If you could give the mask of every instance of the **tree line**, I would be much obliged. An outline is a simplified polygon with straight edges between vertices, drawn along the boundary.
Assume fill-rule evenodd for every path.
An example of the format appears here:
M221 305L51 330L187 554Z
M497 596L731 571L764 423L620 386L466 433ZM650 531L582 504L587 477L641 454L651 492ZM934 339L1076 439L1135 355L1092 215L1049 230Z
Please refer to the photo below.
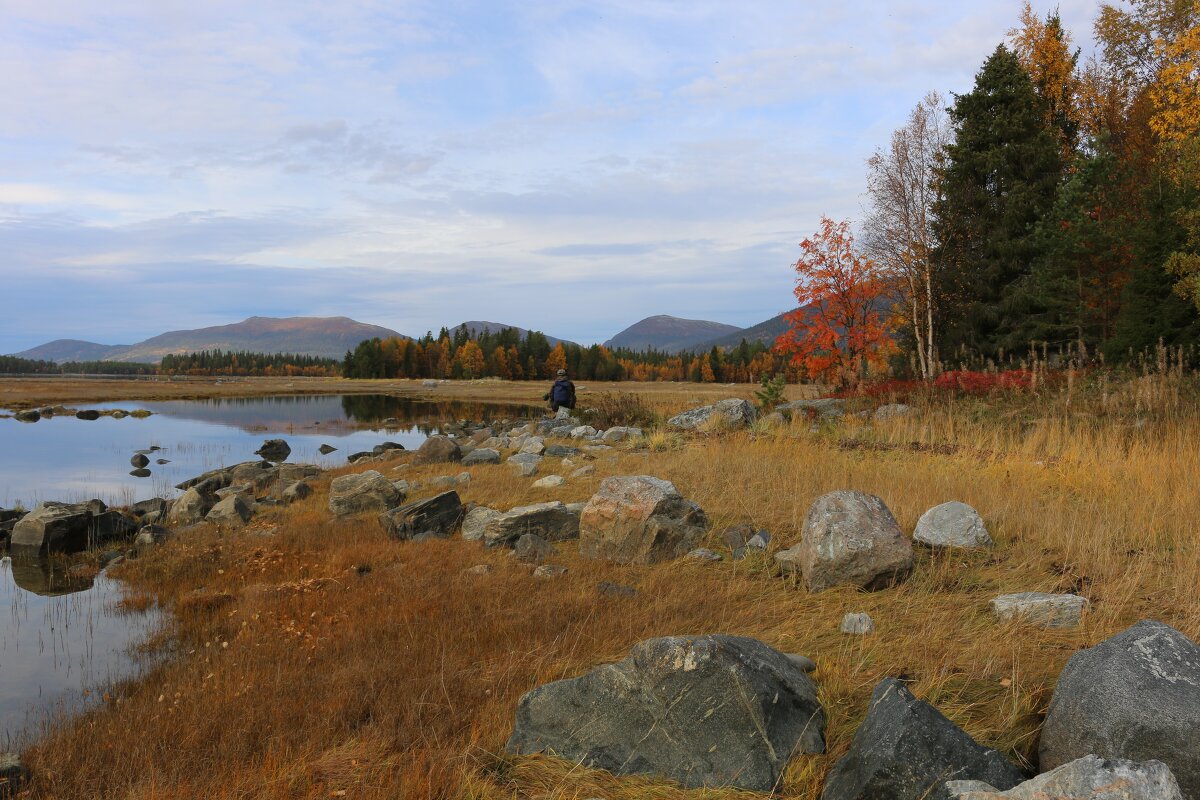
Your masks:
M1041 18L1026 2L1019 23L983 62L971 90L948 103L935 91L926 96L867 164L868 212L856 241L847 221L823 220L820 229L803 243L797 270L797 300L811 310L792 319L792 329L777 347L808 377L848 382L874 370L906 371L924 379L967 364L1017 364L1033 350L1066 352L1077 362L1120 362L1161 345L1191 351L1200 340L1200 7L1198 0L1132 0L1121 5L1103 4L1094 25L1097 55L1083 62L1056 10Z
M276 354L241 351L227 351L216 349L190 353L165 355L157 368L158 374L171 375L282 376L330 377L341 375L341 365L337 359L316 356L280 353Z
M464 324L452 332L444 327L436 337L430 331L419 339L395 338L364 340L342 360L342 375L351 378L373 378L472 379L492 377L508 380L549 380L561 369L566 369L573 379L611 381L651 381L754 382L763 374L787 373L795 380L800 371L789 364L787 358L761 342L743 342L729 350L714 348L704 353L667 353L651 349L639 352L623 348L610 349L601 345L584 346L560 341L552 346L546 335L533 330L524 335L516 329L472 332Z
M52 361L20 358L16 356L0 356L0 374L104 374L143 375L156 373L154 365L137 363L102 361L69 362L57 363Z

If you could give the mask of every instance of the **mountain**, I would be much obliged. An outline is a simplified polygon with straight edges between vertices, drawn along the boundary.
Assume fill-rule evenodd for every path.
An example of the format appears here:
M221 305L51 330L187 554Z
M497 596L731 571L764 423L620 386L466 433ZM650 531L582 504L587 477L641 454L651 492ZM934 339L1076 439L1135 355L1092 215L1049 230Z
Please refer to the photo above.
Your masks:
M58 363L73 361L96 361L109 360L115 352L119 352L129 347L128 345L106 345L82 340L68 339L58 339L16 354L18 357L36 360L52 361Z
M509 329L515 329L523 340L530 331L515 325L486 321L466 321L447 329L452 333L465 324L473 339L486 330L495 333ZM555 346L561 341L567 344L574 344L568 340L561 339L545 334L550 345Z
M344 317L293 317L285 318L251 317L241 322L198 329L167 332L133 345L109 346L77 341L74 349L62 344L72 340L59 340L14 355L21 357L65 361L77 358L79 353L93 353L89 358L129 362L157 363L164 355L215 349L272 353L285 353L340 358L364 339L402 336L395 331L379 326L366 324Z
M630 326L605 342L605 346L611 348L626 348L636 351L651 349L672 353L690 349L696 345L738 331L738 327L711 321L683 319L667 315L659 315L646 318Z
M775 340L789 329L789 325L785 318L785 314L781 314L747 328L737 329L729 333L698 343L695 347L686 348L696 352L711 350L714 346L723 349L727 349L738 346L743 339L749 342L760 341L769 346L773 344Z

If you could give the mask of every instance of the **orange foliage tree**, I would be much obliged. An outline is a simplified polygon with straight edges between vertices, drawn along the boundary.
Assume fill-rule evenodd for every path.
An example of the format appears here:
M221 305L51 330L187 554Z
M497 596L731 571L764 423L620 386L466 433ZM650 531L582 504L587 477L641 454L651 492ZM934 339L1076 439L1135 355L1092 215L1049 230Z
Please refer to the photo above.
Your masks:
M895 349L884 314L893 287L891 279L875 262L856 251L848 221L837 222L822 216L819 230L800 244L803 254L794 266L797 273L795 296L799 308L786 317L791 328L776 341L776 350L789 356L792 364L803 368L809 378L844 384L854 382L872 367L882 366Z

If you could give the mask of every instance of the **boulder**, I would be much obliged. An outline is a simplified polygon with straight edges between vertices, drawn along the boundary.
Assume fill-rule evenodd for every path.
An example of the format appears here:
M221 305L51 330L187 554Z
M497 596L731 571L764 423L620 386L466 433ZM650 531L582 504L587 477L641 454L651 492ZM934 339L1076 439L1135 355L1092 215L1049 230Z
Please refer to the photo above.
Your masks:
M571 474L570 478L580 478L591 477L595 472L595 468L590 465L586 465L574 470Z
M372 448L372 454L377 456L392 452L401 452L405 451L405 447L398 442L386 441L377 445Z
M903 417L909 415L913 410L911 406L904 404L895 403L881 406L875 411L873 416L876 421L886 421Z
M436 435L428 438L418 449L411 462L415 465L423 465L427 464L459 462L462 457L461 450L456 442L446 436Z
M552 542L578 538L580 529L580 514L559 501L542 503L517 507L494 518L485 525L483 539L488 547L509 546L525 534L535 534L548 541Z
M219 501L214 493L202 491L199 487L194 486L186 490L183 495L175 500L166 519L169 523L178 526L192 525L203 521L208 512Z
M595 437L598 431L593 427L589 425L580 425L570 430L568 434L569 437L575 439L588 438Z
M696 548L687 553L686 558L690 560L713 562L723 560L721 555L707 548Z
M1027 592L999 596L990 603L993 612L1001 622L1008 622L1015 619L1026 623L1048 628L1066 628L1077 627L1080 623L1082 614L1088 605L1087 599L1073 594L1052 594L1037 592Z
M514 546L514 553L517 560L523 563L540 564L554 553L554 547L544 539L536 534L526 533L519 537Z
M898 680L889 677L877 685L871 697L866 718L854 735L849 751L831 770L820 800L917 800L947 797L943 784L948 780L978 780L1007 790L1023 780L1022 772L994 750L981 746L931 705L918 699Z
M480 506L475 506L466 512L461 527L463 539L469 541L479 541L483 540L487 525L493 520L501 516L502 512L491 508Z
M507 462L516 473L523 477L530 477L536 474L543 457L535 454L516 454L508 458Z
M1184 800L1181 790L1169 768L1161 762L1152 760L1140 763L1126 760L1105 760L1093 754L1074 760L1003 792L981 781L948 781L945 789L952 800Z
M866 635L875 632L875 625L870 615L864 612L848 613L843 617L840 627L841 634Z
M137 469L130 470L128 474L134 477L141 478L151 477L152 471L147 468L135 468Z
M253 452L263 459L270 462L281 462L287 459L291 452L291 448L285 440L281 439L268 439L263 442L259 449Z
M170 503L168 500L156 497L134 503L128 509L133 516L140 518L152 513L164 514L167 510Z
M90 546L96 540L95 519L90 509L84 504L43 504L13 523L8 545L15 556L24 555L46 556L52 553L62 553L77 552Z
M483 464L499 464L501 461L501 455L498 450L490 448L477 448L465 456L462 461L463 466L471 466Z
M730 429L747 427L757 419L757 412L748 401L738 398L728 398L713 404L692 409L670 418L667 422L669 427L681 430L693 430L704 428Z
M975 509L964 503L952 501L928 509L919 519L913 537L913 541L934 548L988 548L993 543L981 517Z
M226 473L226 487L241 484L251 484L256 491L266 491L273 487L279 477L282 467L278 467L270 462L265 460L240 463L228 469Z
M380 513L379 520L384 529L390 536L402 540L431 538L448 538L455 532L463 518L464 509L456 491L446 491L435 496L394 508Z
M135 469L141 469L147 467L151 461L145 454L136 454L131 457L130 462Z
M845 401L838 398L820 398L822 399L798 400L792 401L776 406L776 410L789 417L830 418L841 417L845 412Z
M291 504L307 498L312 495L313 491L312 486L306 481L301 480L293 482L286 486L280 494L280 498L284 504Z
M579 455L581 451L577 448L558 444L553 444L545 448L546 449L541 455L561 458L570 458Z
M14 414L14 417L17 421L31 423L38 422L42 416L37 410L25 410L23 411L19 411Z
M640 438L644 435L642 429L638 427L619 426L615 426L605 431L600 440L608 444L613 444L636 438Z
M342 476L334 479L331 484L328 504L331 512L338 517L370 512L381 512L395 507L400 503L402 496L392 483L377 471L369 470L361 473Z
M537 480L532 485L536 488L557 488L565 484L565 480L562 476L556 475L550 475Z
M224 526L239 526L249 521L252 515L250 507L244 500L242 495L233 494L221 500L213 506L205 516L205 521Z
M229 469L219 468L201 474L176 484L174 488L184 491L190 488L199 487L200 491L209 493L229 485L230 481Z
M1046 771L1087 755L1136 761L1158 760L1166 764L1176 778L1185 798L1200 798L1200 748L1197 737L1200 730L1200 648L1181 632L1158 621L1143 621L1093 647L1074 653L1059 677L1044 723L1039 746L1040 765Z
M857 491L837 491L819 497L809 509L804 523L801 542L789 549L776 554L776 559L785 573L800 572L809 591L818 592L840 585L848 585L874 589L891 585L908 574L913 566L912 545L903 535L894 517L880 498Z
M323 444L318 447L318 452L323 455L327 455L339 449L328 444Z
M255 502L254 484L248 483L242 483L240 484L234 484L215 492L216 497L221 500L231 496L240 496L247 504Z
M583 510L580 520L580 554L587 558L608 560L623 563L653 564L681 556L694 549L708 528L708 520L703 510L696 504L683 498L671 482L649 476L621 476L606 478Z
M597 668L579 677L546 684L527 693L519 703L514 731L505 748L510 753L552 752L562 758L619 775L642 774L668 778L688 787L728 787L772 792L792 755L824 752L825 716L811 679L786 656L756 640L732 635L658 637L638 643L624 661Z
M521 445L520 452L537 455L542 455L546 452L546 447L543 440L539 437L530 437Z
M79 410L75 415L77 419L88 421L93 421L98 420L101 415L98 410Z

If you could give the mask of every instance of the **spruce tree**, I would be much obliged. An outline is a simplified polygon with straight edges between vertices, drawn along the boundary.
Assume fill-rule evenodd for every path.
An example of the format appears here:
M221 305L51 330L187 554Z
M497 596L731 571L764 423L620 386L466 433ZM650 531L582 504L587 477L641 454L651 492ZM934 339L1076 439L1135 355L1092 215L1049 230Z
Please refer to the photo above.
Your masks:
M1028 310L1022 282L1039 254L1036 226L1053 204L1061 172L1059 149L1029 75L1012 52L1001 44L983 65L972 92L958 96L950 113L956 132L940 175L941 195L934 207L934 225L938 246L933 256L941 282L942 309L941 354L951 361L962 348L974 354L993 355L1001 348L1020 346L1015 337L1020 319Z

